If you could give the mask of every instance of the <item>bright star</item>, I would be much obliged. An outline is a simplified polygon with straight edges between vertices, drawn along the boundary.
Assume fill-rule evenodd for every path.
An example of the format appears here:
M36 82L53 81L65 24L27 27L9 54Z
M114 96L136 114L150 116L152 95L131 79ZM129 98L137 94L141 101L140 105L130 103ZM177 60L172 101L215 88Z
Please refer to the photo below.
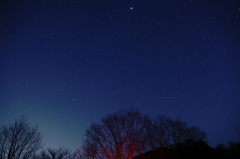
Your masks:
M130 7L130 10L133 10L133 7Z

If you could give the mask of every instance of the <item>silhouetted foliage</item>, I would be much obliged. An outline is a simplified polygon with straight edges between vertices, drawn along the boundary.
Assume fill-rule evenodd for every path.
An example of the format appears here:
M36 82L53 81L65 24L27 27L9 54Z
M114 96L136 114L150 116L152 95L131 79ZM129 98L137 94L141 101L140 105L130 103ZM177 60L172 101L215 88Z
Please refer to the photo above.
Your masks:
M206 141L206 133L200 130L198 127L194 126L188 127L186 122L181 121L180 119L176 120L175 121L169 118L167 118L163 116L158 116L157 118L153 120L149 133L150 133L150 144L153 150L154 149L161 147L162 148L174 148L181 143L184 143L189 140L197 141L202 140L202 141Z
M219 158L219 156L215 151L215 150L210 147L209 147L207 143L203 141L196 141L191 140L187 141L183 147L175 148L158 148L154 150L150 151L147 152L139 156L132 158L135 159L204 159L215 159Z
M239 159L240 157L240 143L235 143L230 141L228 144L228 147L227 147L223 144L221 144L217 145L216 150L220 156L221 159Z
M163 158L167 156L173 156L177 154L181 156L178 152L193 151L199 149L203 150L203 146L209 151L210 151L209 147L206 142L206 133L200 130L198 127L194 126L189 127L187 124L179 119L175 120L161 116L159 116L152 121L148 117L141 115L138 111L132 110L123 110L112 115L109 115L102 119L102 122L98 124L94 123L91 126L86 132L86 136L80 153L78 154L83 158L100 158L98 159L104 158L111 159L109 158L123 159L127 159L137 155L151 148L154 150L161 148L157 150L165 153L152 153L157 158ZM150 155L153 151L149 151Z
M48 148L44 150L42 150L40 154L34 157L34 159L74 159L76 157L76 153L73 153L68 149L64 147L59 147L58 149Z
M86 137L83 143L82 152L85 158L113 159L129 159L136 155L137 155L145 151L147 144L148 139L146 126L150 123L150 119L146 116L141 115L138 111L134 110L123 110L116 113L107 116L102 119L101 123L97 124L93 123L90 128L87 129L86 133Z
M32 157L36 151L42 148L42 135L38 130L38 126L32 127L27 123L27 118L23 115L18 119L16 119L14 123L8 126L2 126L0 129L0 159L27 159Z
M216 148L216 149L210 147L206 142L201 140L197 141L192 140L188 140L183 144L181 144L174 148L158 148L154 150L149 151L145 153L135 157L132 159L204 159L240 159L240 143L229 142L228 147L227 147L223 144L219 144Z

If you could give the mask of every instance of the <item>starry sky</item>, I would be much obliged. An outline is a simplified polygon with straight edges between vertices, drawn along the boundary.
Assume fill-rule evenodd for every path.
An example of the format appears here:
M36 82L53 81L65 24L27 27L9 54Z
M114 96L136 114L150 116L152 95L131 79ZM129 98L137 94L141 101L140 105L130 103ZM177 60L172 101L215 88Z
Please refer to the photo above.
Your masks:
M234 132L240 124L240 2L236 0L122 0L38 0L34 1L22 0L0 1L0 125L9 124L24 113L31 125L38 124L40 130L44 135L44 144L53 148L63 145L73 150L80 147L85 131L92 122L98 122L105 116L123 109L133 108L153 118L160 114L175 119L179 117L190 125L194 125L207 132L209 146L215 147L217 144L240 140Z

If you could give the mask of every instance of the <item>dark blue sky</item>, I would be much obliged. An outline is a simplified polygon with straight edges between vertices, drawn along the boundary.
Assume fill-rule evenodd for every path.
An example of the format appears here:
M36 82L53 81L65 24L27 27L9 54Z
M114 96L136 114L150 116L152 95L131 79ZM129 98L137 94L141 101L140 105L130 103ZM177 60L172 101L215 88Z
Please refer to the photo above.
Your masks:
M85 130L93 121L98 122L102 117L122 109L134 108L151 117L162 115L175 119L179 117L190 125L196 125L207 132L210 146L231 141L239 141L234 131L240 124L240 11L240 3L236 0L221 1L215 0L106 0L50 0L28 1L11 0L0 3L0 125L11 123L24 112L32 125L38 124L40 130L45 136L44 141L48 146L55 147L64 145L72 149L80 147Z

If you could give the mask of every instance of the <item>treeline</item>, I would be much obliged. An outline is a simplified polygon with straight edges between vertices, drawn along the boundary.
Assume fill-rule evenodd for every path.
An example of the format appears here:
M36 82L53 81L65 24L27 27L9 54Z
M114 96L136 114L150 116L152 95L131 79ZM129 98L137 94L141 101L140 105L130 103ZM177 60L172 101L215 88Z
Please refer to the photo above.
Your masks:
M218 145L215 149L208 146L207 141L206 133L195 126L188 126L187 123L179 119L175 120L162 116L152 119L136 110L131 109L129 110L122 110L113 114L108 115L102 119L99 123L92 123L86 131L83 139L83 143L81 148L74 152L64 147L59 147L58 149L48 148L43 148L42 142L43 136L41 132L39 132L37 126L30 126L25 116L22 116L10 125L5 125L0 128L0 159L133 159L159 159L198 158L221 158L225 159L236 158L240 158L240 143L231 143L228 148L222 144Z
M220 144L215 148L210 147L206 142L200 141L195 141L189 140L191 141L187 141L184 145L179 145L179 147L175 148L159 148L152 150L146 152L138 156L132 158L135 159L240 159L240 143L229 142L228 147L222 144Z

